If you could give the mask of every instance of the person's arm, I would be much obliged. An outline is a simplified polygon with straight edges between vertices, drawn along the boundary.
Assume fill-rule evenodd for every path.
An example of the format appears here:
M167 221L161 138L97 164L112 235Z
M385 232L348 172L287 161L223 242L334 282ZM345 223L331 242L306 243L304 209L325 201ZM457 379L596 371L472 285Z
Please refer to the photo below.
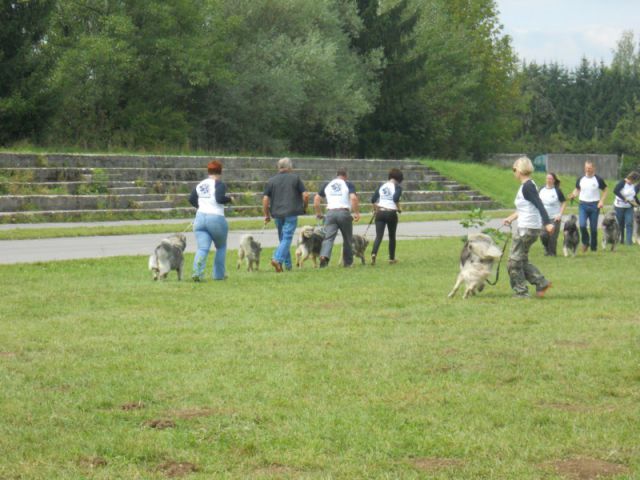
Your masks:
M518 212L516 211L503 220L503 224L509 226L514 221L518 218Z
M270 199L267 195L263 195L262 202L262 207L263 211L264 221L265 224L269 223L271 219L269 209L270 203Z
M596 176L598 183L599 187L602 191L601 193L600 200L598 203L598 207L599 209L603 208L608 192L608 188L605 182L601 177L597 176Z
M624 198L622 194L622 190L624 186L625 182L624 179L620 181L619 181L614 188L613 192L615 196L619 198L622 202L627 202L627 199Z
M318 191L314 197L314 209L316 216L318 219L322 218L321 203L321 195Z
M566 208L567 202L565 197L561 189L557 187L555 187L559 203L561 201L561 205L559 215L554 219L557 221L561 220Z
M371 203L375 205L378 201L379 201L380 197L379 191L381 187L378 187L374 192L371 198Z
M350 193L351 211L352 209L353 214L353 218L354 222L358 222L360 220L359 205L359 201L358 196L354 193Z
M310 195L308 191L304 191L302 194L303 206L303 212L306 214L308 207L309 199Z
M232 198L226 195L226 185L219 181L215 181L215 199L218 204L223 204L232 203Z
M194 208L198 209L199 207L197 190L194 188L191 193L189 197L189 202Z
M580 190L580 183L581 177L579 177L576 181L575 187L571 194L569 195L569 199L572 200L579 196Z
M393 201L395 202L397 209L397 213L401 213L400 203L400 199L402 192L402 188L398 185L396 185L396 189L393 197Z

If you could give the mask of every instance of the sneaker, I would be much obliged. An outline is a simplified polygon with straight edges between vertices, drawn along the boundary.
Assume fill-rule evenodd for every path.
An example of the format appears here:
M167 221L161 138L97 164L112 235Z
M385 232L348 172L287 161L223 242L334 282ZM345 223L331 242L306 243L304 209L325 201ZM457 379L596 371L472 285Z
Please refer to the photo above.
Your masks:
M529 293L515 293L513 296L513 298L517 298L521 299L530 298L530 297Z
M371 266L375 266L376 260L376 254L372 254L371 257Z
M396 259L390 259L389 262L389 264L394 265L392 264L397 264L398 262L398 260Z
M329 261L327 257L320 257L319 269L320 268L325 268L329 265L328 264Z
M550 281L545 287L539 290L537 290L536 295L539 299L540 298L544 297L545 293L552 287L552 283Z
M271 262L271 264L274 268L276 273L282 273L283 271L282 264L274 259L272 259Z

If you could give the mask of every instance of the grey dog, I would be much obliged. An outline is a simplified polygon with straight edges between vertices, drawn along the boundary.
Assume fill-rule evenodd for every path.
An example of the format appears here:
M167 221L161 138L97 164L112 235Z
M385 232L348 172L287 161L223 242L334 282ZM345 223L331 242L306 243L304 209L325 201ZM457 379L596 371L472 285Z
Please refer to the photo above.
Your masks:
M149 268L153 273L153 280L158 280L158 278L165 279L171 270L177 270L178 280L181 280L184 262L184 257L183 253L186 247L186 237L182 234L174 234L162 240L156 248L149 258Z
M614 211L610 211L604 216L602 224L603 233L602 246L605 250L609 243L611 246L611 251L614 251L616 245L620 240L620 230L615 213Z
M466 287L463 296L465 299L483 290L486 281L491 273L494 262L500 259L502 252L498 247L490 236L480 233L468 235L468 238L464 245L460 255L460 270L455 283L452 289L448 295L449 299L453 297L464 281Z
M570 254L575 257L576 253L579 243L579 235L577 223L577 219L576 215L572 215L565 223L563 229L564 236L563 245L563 253L566 258Z
M246 259L247 265L247 271L253 271L255 266L255 271L259 270L260 254L262 249L260 243L254 240L253 236L249 235L243 235L240 240L240 244L238 248L238 252L237 269L240 269L243 260Z

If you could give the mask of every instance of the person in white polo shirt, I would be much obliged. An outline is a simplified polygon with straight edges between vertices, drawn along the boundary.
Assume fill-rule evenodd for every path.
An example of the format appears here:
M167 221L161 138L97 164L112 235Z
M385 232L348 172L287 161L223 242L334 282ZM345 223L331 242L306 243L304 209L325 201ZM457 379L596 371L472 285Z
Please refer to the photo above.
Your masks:
M632 171L625 178L618 183L614 189L614 207L620 230L621 237L620 241L630 245L632 244L633 218L633 206L637 206L640 203L637 197L639 189L640 175L638 172Z
M607 194L607 186L604 180L595 173L595 167L592 161L586 161L584 167L585 174L577 179L575 188L569 196L569 199L579 198L579 223L581 235L582 248L582 252L586 252L590 246L594 253L597 249L597 234L599 211L603 207ZM589 229L587 229L587 220L589 223Z
M533 165L529 157L521 157L514 162L512 169L516 178L520 184L515 200L516 211L503 221L504 225L509 225L518 218L518 227L515 231L512 238L512 244L508 262L508 270L512 289L516 298L525 298L530 297L526 281L536 286L536 297L543 297L547 291L552 285L533 264L529 262L528 256L530 248L539 236L543 227L549 234L553 233L554 227L540 199L537 188L531 177L533 170Z
M320 251L320 267L325 268L330 261L333 245L339 229L343 238L343 263L345 267L350 267L353 262L352 240L353 234L353 221L358 222L360 218L359 209L359 203L354 185L347 180L347 168L338 168L337 177L331 181L323 184L314 198L314 208L318 219L323 218L321 210L321 198L326 199L327 206L324 221L325 236Z

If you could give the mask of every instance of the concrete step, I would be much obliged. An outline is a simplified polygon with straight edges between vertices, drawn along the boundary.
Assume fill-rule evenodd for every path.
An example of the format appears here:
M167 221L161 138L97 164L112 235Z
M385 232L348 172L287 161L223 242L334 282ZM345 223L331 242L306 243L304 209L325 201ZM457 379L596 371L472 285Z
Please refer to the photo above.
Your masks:
M142 194L147 194L147 187L107 187L109 195L121 195Z
M141 202L167 202L168 206L187 205L188 201L187 195L146 194L134 194L132 195L28 195L0 196L0 212L41 211L103 209L126 209Z

